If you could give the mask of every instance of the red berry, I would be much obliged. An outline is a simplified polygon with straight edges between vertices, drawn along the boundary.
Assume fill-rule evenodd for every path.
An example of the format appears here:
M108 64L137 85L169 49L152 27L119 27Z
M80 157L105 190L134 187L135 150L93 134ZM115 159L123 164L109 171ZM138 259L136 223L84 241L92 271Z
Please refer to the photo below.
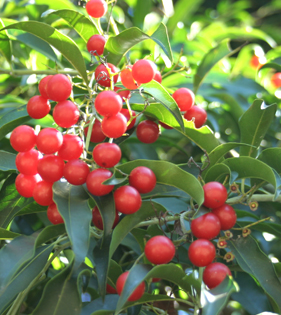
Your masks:
M108 71L105 66L105 65L102 64L98 66L95 71L95 79L99 85L106 87L110 87L110 77ZM113 64L107 63L107 67L109 67L112 73L117 73L117 69ZM118 75L114 75L113 78L113 79L115 85L118 79Z
M100 93L99 93L95 100L95 107L98 113L103 116L110 116L115 115L121 111L122 107L122 101L120 97L116 92L112 91L104 91Z
M123 116L124 115L127 121L127 123L130 119L131 118L130 113L128 109L122 108L120 112ZM136 120L136 118L134 118L128 126L127 125L127 130L129 130L134 127ZM134 117L136 116L135 110L134 112L132 109L131 113L132 111L132 116Z
M19 194L24 197L28 198L32 197L35 186L41 179L41 178L38 174L34 175L29 175L19 174L16 178L15 182L15 186Z
M176 102L181 112L182 111L186 111L190 109L194 104L195 96L194 94L190 89L186 88L179 88L179 89L175 91L172 95Z
M102 35L95 35L91 36L87 43L87 49L91 54L96 56L97 55L102 55L104 51L104 47L106 42L105 36L104 38Z
M141 193L147 193L151 192L154 188L156 184L156 177L154 173L151 169L148 168L143 166L141 166L134 168L131 172L129 178L129 182L131 186L135 188Z
M210 239L209 240L214 238L220 233L221 227L220 221L218 217L212 213L207 213L191 221L191 230L194 236L198 238L206 239Z
M128 298L128 301L135 301L140 299L143 295L145 291L145 282L141 282ZM121 295L122 292L127 278L129 274L129 271L126 271L119 276L116 283L116 289L118 294Z
M58 224L64 223L64 221L60 213L59 212L55 203L54 203L50 205L47 210L47 215L50 222L55 225Z
M254 55L253 55L250 61L250 64L252 68L257 69L261 67L262 65L261 61L260 63L260 58L258 56Z
M49 97L47 93L47 84L49 80L53 77L53 75L49 75L41 79L38 86L39 92L43 98L48 99Z
M141 197L139 193L134 187L128 186L120 186L114 193L114 198L115 204L117 211L118 211L124 214L130 214L134 213L140 209L142 202L142 201Z
M271 82L275 87L276 88L277 88L281 87L281 72L276 72L278 73L273 74L271 78Z
M208 265L205 269L203 273L203 280L206 285L211 289L215 288L217 286L224 280L227 275L232 276L231 272L227 266L222 263L216 262Z
M188 256L192 264L193 264L198 267L203 267L208 265L214 260L216 255L216 251L215 247L209 240L203 239L198 239L193 242L189 247L188 252Z
M93 223L98 229L103 230L103 222L101 214L97 206L95 206L92 211L92 221ZM117 209L115 212L115 218L113 224L112 229L118 224L119 220L119 217Z
M68 128L74 125L78 122L79 116L79 111L77 107L73 102L67 100L57 103L57 104L54 108L53 113L53 117L58 126L65 128Z
M100 121L96 119L93 125L92 130L90 141L95 143L99 143L105 140L106 138L106 137L102 131L101 124L101 122ZM84 129L84 133L86 137L88 132L89 127L87 127Z
M63 142L58 152L58 156L60 156L63 160L67 161L79 158L83 152L83 142L81 138L75 135L70 134L67 134L63 135Z
M25 125L23 125L16 127L12 132L10 138L10 142L13 149L19 152L25 152L30 150L35 146L36 142L36 138L35 131L34 129L30 127Z
M91 193L96 196L101 196L105 195L109 193L113 190L114 186L115 185L107 185L101 184L112 176L112 172L108 170L100 168L101 169L96 169L89 173L87 177L86 184L89 191Z
M45 98L39 95L35 95L37 96L34 96L28 101L27 106L27 111L30 117L34 119L40 119L44 117L50 112L51 106L48 100L48 99Z
M173 243L168 237L160 235L151 238L146 244L144 250L144 252L147 258L151 263L156 264L166 264L170 262L173 258L175 254L175 247Z
M53 183L52 183L42 180L35 185L33 192L33 197L35 201L39 204L43 206L48 206L52 204L53 202L53 193L52 189Z
M102 143L100 144L96 145L93 151L93 158L94 160L98 165L102 167L109 168L114 167L120 160L122 155L121 150L117 144L113 143Z
M126 100L124 99L130 99L131 97L131 92L128 90L122 90L122 88L118 87L114 87L114 91L118 93L117 94L121 97L123 102Z
M107 5L106 1L102 0L91 0L87 2L86 6L86 10L89 15L95 18L100 18L106 14L107 10Z
M125 132L127 128L127 121L125 117L120 113L117 114L113 116L105 117L104 118L101 124L102 128L102 132L108 137L111 138L118 138L122 136Z
M45 155L43 158L38 161L38 165L37 169L39 174L42 178L44 180L52 183L59 180L63 175L64 163L63 159L61 157L53 155Z
M158 282L162 279L160 278L152 278L152 281L153 283Z
M22 152L18 153L15 160L16 166L19 172L25 175L36 175L37 173L37 165L40 157L40 153L36 150L34 149L29 150L31 151Z
M57 102L65 101L70 95L72 91L72 85L69 79L66 75L62 74L58 74L54 75L49 79L47 83L46 90L48 97L48 99L50 99Z
M212 210L213 213L219 218L221 225L221 230L228 230L232 228L235 225L237 217L235 210L230 205L226 204Z
M168 129L173 129L173 127L169 126L166 124L160 121L159 122L159 123L163 128Z
M218 182L209 182L203 186L204 194L204 206L208 207L209 208L216 208L222 206L226 201L228 196L227 195L227 191L225 187L225 186Z
M145 120L141 122L137 125L136 132L137 137L141 142L149 144L150 143L154 143L158 138L160 133L158 125L154 122L150 120Z
M156 70L155 75L153 79L161 84L162 82L162 78L161 74L159 70Z
M109 294L117 294L116 288L115 290L111 285L107 284L106 285L106 292Z
M127 66L127 68L123 69L120 74L121 80L121 81L124 86L125 87L130 90L134 90L138 88L141 85L135 81L132 74L132 66Z
M68 182L73 185L81 185L85 183L88 175L90 172L89 166L83 161L78 159L71 159L64 167L63 175Z
M197 106L193 106L184 114L184 118L190 121L193 120L196 128L201 128L199 127L203 126L207 119L207 113L204 109Z
M135 81L136 80L139 84L151 82L155 76L156 72L156 66L152 61L144 59L140 59L142 60L139 60L133 65L132 70L132 75Z
M63 136L61 132L54 128L46 128L41 130L37 137L36 144L39 151L45 154L51 154L57 152L61 147L63 143Z

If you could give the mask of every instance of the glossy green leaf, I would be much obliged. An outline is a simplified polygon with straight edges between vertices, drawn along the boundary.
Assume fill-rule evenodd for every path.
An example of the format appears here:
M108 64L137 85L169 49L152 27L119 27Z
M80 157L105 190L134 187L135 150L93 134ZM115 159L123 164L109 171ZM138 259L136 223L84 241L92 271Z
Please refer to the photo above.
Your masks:
M34 21L26 21L24 22L19 22L8 26L4 29L19 29L25 31L34 35L42 39L62 53L62 54L73 66L79 73L86 83L88 82L85 63L82 55L80 50L76 44L72 39L58 31L54 28L45 23Z
M145 166L151 169L156 174L157 183L164 184L175 187L187 193L191 197L200 205L204 202L203 190L200 183L194 176L178 167L178 166L172 163L164 161L140 160L134 160L136 161L127 162L117 168L128 175L135 167L140 166Z
M82 186L73 186L65 182L56 182L53 186L53 200L58 205L58 209L64 220L67 233L70 239L75 256L74 269L77 269L84 260L87 254L89 245L90 235L90 225L92 216L88 202L89 196L84 190Z
M206 170L204 177L205 182L218 181L224 181L225 178L231 174L231 170L230 169L227 165L221 163L217 163L219 164L216 164Z
M43 295L38 305L32 314L33 315L57 315L64 314L79 315L82 307L82 303L80 297L77 285L76 279L71 277L73 268L72 262L70 262L68 266L64 269L57 275L50 280L47 284L44 290Z
M0 240L11 240L19 236L20 236L20 234L7 230L3 228L0 228Z
M195 75L194 76L193 86L194 88L194 93L196 93L203 81L206 76L213 67L215 65L221 60L226 57L228 57L235 53L239 49L233 50L232 51L229 45L229 39L221 41L217 46L212 49L206 54L201 62L198 67Z
M237 238L237 234L235 237L227 242L230 249L233 253L240 267L246 272L254 277L265 291L275 302L279 308L279 313L281 310L281 303L280 299L281 289L281 284L276 274L273 266L270 260L260 249L257 243L251 235L250 235L245 238L241 237Z
M281 72L281 65L278 64L273 62L271 62L264 64L260 69L259 67L259 71L260 71L267 68L274 69L278 72Z
M17 170L15 163L16 155L8 152L2 151L0 149L0 170L4 171Z
M46 0L35 0L35 3L38 5L44 5L49 4L54 9L71 9L75 10L76 8L76 6L74 4L67 0L57 0L54 2L46 2Z
M277 105L275 104L268 106L264 104L263 100L257 99L259 100L255 100L248 110L244 113L239 122L240 129L241 133L241 142L251 145L251 147L242 147L240 151L240 155L246 155L256 157L257 151L259 146L265 135L275 116Z
M65 9L61 10L49 10L43 14L43 17L56 15L65 20L81 37L86 43L92 35L98 34L97 28L89 18L81 13L80 12L68 9Z
M8 62L9 63L11 64L12 52L12 48L10 39L9 39L7 31L6 32L5 30L0 32L0 42L1 40L0 51L1 53L5 58ZM0 18L0 26L1 28L5 26L2 20Z
M136 27L132 27L123 31L119 34L115 36L110 37L107 41L105 48L104 55L108 54L107 61L113 64L117 65L121 60L124 55L135 45L143 41L144 40L151 39L157 43L163 50L172 62L173 58L169 41L166 27L162 22L156 31L150 36L146 34Z
M15 128L20 125L24 124L30 120L31 119L26 110L26 105L22 105L22 106L17 107L7 112L6 113L5 111L3 115L0 114L0 140L2 139L10 132Z
M278 174L281 174L281 162L280 164L281 158L281 148L277 147L273 148L268 148L262 151L260 155L258 156L258 160L259 160L267 164L276 170Z
M281 225L276 223L268 222L262 222L251 226L251 230L256 230L262 232L266 232L276 236L277 237L281 237ZM258 221L259 219L260 218L256 219L250 220L247 218L244 219L242 218L237 221L241 227L243 227Z
M111 295L106 295L104 299L100 298L96 299L84 307L83 308L81 312L81 315L108 315L113 313L116 307L119 297L119 295L113 295L109 294Z

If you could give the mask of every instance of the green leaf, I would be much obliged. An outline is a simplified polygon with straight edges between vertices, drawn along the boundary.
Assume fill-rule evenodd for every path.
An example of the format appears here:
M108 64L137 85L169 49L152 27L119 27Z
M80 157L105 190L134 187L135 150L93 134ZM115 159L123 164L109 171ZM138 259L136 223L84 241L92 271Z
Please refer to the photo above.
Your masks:
M251 145L253 147L242 147L240 151L240 155L246 155L256 157L257 151L259 146L272 122L275 116L275 113L277 109L277 105L275 104L268 106L264 104L263 100L259 99L255 100L248 110L244 113L239 122L240 129L241 133L241 142Z
M280 65L276 63L270 62L263 65L263 66L258 69L258 71L260 71L267 68L273 69L277 71L277 72L281 72L281 65Z
M10 65L11 63L12 53L12 49L11 42L8 36L8 34L6 30L0 32L0 40L1 42L0 51L6 59L7 60ZM5 26L2 20L0 18L0 26L1 28Z
M151 169L156 175L157 183L164 184L175 187L185 192L198 203L199 207L203 203L204 199L203 189L199 181L191 174L183 170L176 165L172 163L164 161L138 160L134 160L117 167L123 172L129 174L135 167L140 166L145 166Z
M196 73L194 77L193 85L194 89L195 94L206 76L213 67L215 65L221 60L226 57L230 56L239 50L239 48L232 50L231 49L229 45L229 40L227 39L228 40L224 40L206 54L201 62L198 67Z
M65 182L56 182L53 186L53 200L58 205L58 209L64 220L65 224L66 230L70 239L75 256L74 269L77 269L84 260L87 254L89 245L90 235L90 224L92 219L92 215L88 203L89 196L84 190L82 186L73 186Z
M184 130L184 126L183 119L178 106L174 99L161 84L153 80L149 83L143 85L144 90L144 94L147 94L153 97L158 101L161 103L151 108L148 105L148 111L149 113L151 109L153 109L153 113L160 121L164 122L168 119L171 120L171 114L172 114L176 121L180 126L183 132Z
M51 16L56 15L65 20L81 37L86 43L92 35L98 34L97 28L96 27L93 23L88 17L77 11L66 9L62 9L64 10L49 10L42 15L42 17Z
M258 156L258 160L259 160L267 164L276 170L278 174L281 174L281 166L280 162L281 158L281 148L277 147L273 148L268 148L262 151L260 155Z
M23 124L29 121L31 118L28 114L26 110L26 105L22 105L22 106L17 107L7 112L6 113L5 111L3 115L0 114L0 140L4 138L11 131L18 126Z
M224 180L226 176L231 174L231 170L230 169L227 165L220 163L218 163L207 169L207 170L204 176L204 180L207 184L207 182L216 181L224 181Z
M231 294L238 291L238 287L234 285L233 281L227 276L221 284L215 288L211 290L206 290L205 288L202 292L201 298L201 302L203 307L202 315L216 315L220 314L222 310L228 301Z
M46 0L37 0L35 1L37 5L42 5L51 4L52 8L55 9L72 9L74 10L78 8L72 3L67 0L57 0L53 2L46 2Z
M113 295L109 294L111 295L106 295L104 299L100 298L96 299L87 305L82 309L81 315L108 315L113 313L116 308L117 303L119 298L119 295Z
M233 253L240 267L246 272L251 275L256 279L267 294L274 300L278 307L280 314L281 308L281 302L280 298L281 290L281 284L276 274L273 266L270 260L260 249L257 243L251 235L250 235L245 238L241 237L237 238L237 234L235 237L227 242L230 249Z
M3 228L0 228L0 240L11 240L19 236L20 236L20 234L12 232Z
M147 39L151 39L157 43L162 48L164 52L172 62L173 58L169 41L166 27L162 22L156 31L150 36L146 34L136 27L132 27L125 30L119 34L115 36L110 37L107 41L105 48L104 55L108 54L107 61L113 64L117 65L121 60L124 55L135 45Z
M2 151L0 149L0 170L4 171L17 170L15 163L16 155L8 152Z
M44 290L43 295L38 305L32 314L33 315L59 315L63 314L80 315L82 304L79 293L76 279L71 278L72 273L73 269L73 265L70 261L69 265L56 276L51 279L47 284Z
M45 23L34 21L26 21L24 22L19 22L5 27L5 29L19 29L30 33L42 39L62 53L62 54L73 66L80 74L86 83L88 83L88 81L84 59L78 46L72 39L58 31L54 28Z

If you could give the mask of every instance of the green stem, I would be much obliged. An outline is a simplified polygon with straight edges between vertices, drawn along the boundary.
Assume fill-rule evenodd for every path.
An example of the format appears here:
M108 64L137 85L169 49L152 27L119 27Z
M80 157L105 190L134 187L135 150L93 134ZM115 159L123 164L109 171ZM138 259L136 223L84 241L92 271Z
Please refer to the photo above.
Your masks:
M278 196L277 199L273 199L275 198L275 195L271 194L266 195L262 194L255 194L250 197L250 201L265 202L281 202L281 196ZM226 203L231 204L236 204L241 202L241 196L235 196L237 197L229 198L226 202ZM247 196L244 197L247 198Z
M142 222L137 225L136 228L141 227L153 225L160 224L164 224L164 222L168 222L176 220L179 218L179 215L174 215L176 216L167 216L169 217L161 218L159 221L159 218L153 218L153 219Z
M43 74L47 75L60 73L63 74L68 74L72 76L78 75L79 74L78 71L74 70L31 70L27 69L23 70L10 70L0 69L0 74L8 74L12 76L19 76L36 74L38 75Z

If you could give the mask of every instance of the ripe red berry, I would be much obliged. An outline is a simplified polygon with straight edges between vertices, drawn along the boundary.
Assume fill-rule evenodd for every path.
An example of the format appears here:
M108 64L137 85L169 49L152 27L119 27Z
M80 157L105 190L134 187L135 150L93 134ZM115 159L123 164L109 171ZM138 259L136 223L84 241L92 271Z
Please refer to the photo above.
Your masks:
M48 206L52 204L53 202L53 193L52 189L53 183L52 183L42 180L35 185L33 192L33 197L35 201L39 204L43 206Z
M107 284L106 285L106 292L109 294L117 294L116 288L115 290L111 285Z
M35 95L37 96L34 96L28 101L27 106L27 111L30 117L34 119L40 119L44 117L50 112L51 106L48 100L48 99L45 98L39 95Z
M73 159L68 162L64 167L63 175L68 182L73 185L81 185L85 183L88 175L90 172L89 166L83 161L78 159Z
M63 160L67 161L79 158L83 152L83 142L81 138L79 136L70 134L67 134L63 135L63 142L58 152L58 156L60 156Z
M120 87L114 87L114 91L121 97L123 102L126 100L124 99L130 99L131 97L131 92L128 90L122 90L122 88Z
M192 264L193 264L198 267L203 267L208 265L214 260L216 255L216 251L215 247L209 240L203 239L198 239L193 242L189 247L188 252L188 256Z
M43 98L48 99L49 97L47 93L47 84L49 80L53 77L53 75L49 75L41 79L38 86L39 92Z
M154 188L156 184L156 177L154 173L151 169L148 168L143 166L141 166L134 168L131 172L129 178L129 182L131 186L135 188L141 193L147 193L151 192Z
M141 122L137 125L136 132L137 137L141 142L149 144L150 143L154 143L158 138L160 133L158 125L154 122L150 120L145 120Z
M25 125L23 125L16 127L12 132L10 138L10 142L13 149L19 152L25 152L30 150L34 147L36 143L36 139L35 130L29 126Z
M210 239L209 240L214 238L220 233L221 227L220 221L218 217L212 213L207 213L191 221L191 230L194 236L198 238L206 239Z
M121 111L122 107L122 101L120 97L116 92L112 91L101 91L103 92L99 93L95 100L95 107L98 113L103 116L110 116L115 115Z
M203 280L206 285L211 289L215 288L217 286L224 280L227 275L232 276L231 272L227 266L222 263L216 262L209 264L205 269L203 273Z
M188 120L189 121L193 120L196 128L201 128L199 127L203 126L207 119L207 113L204 109L197 106L193 106L184 114L184 118Z
M130 214L134 213L140 209L142 202L142 201L141 197L139 193L134 187L128 186L120 186L114 193L114 198L115 204L117 211L118 211L124 214Z
M161 74L159 70L156 70L155 75L153 79L161 84L162 82L162 78Z
M79 116L79 111L77 107L73 102L67 100L59 102L55 105L53 112L53 117L58 126L65 128L68 128L74 125L78 122Z
M225 187L225 186L218 182L209 182L203 186L204 194L204 206L208 207L209 208L216 208L221 206L226 202L227 198L227 191Z
M101 124L102 128L102 131L107 137L112 138L118 138L122 136L125 132L127 128L127 121L125 117L120 113L115 114L117 115L105 117L104 118Z
M271 78L271 82L275 87L276 88L277 88L281 87L281 72L276 72L278 73L273 74Z
M145 282L141 282L128 298L128 301L135 301L140 299L143 295L145 291ZM127 278L129 274L129 271L126 271L119 276L116 283L116 289L118 294L121 295L122 292Z
M186 88L179 88L179 89L175 91L172 95L176 102L181 112L182 111L186 111L190 109L194 104L195 96L194 94L190 89Z
M95 206L92 211L92 221L93 223L98 229L103 230L103 222L101 214L97 206ZM113 224L112 229L118 224L119 220L119 217L117 209L115 212L115 218Z
M140 59L142 60L139 60L133 65L132 70L132 75L135 81L136 80L139 84L151 82L155 76L157 70L156 66L152 61L144 59Z
M102 0L91 0L87 2L86 6L86 10L89 15L95 18L100 18L106 14L107 10L107 5L106 1Z
M156 264L166 264L170 262L173 258L175 254L175 247L173 243L168 237L160 235L151 238L146 244L144 250L144 252L147 258L151 263Z
M105 195L109 193L113 190L114 186L115 185L107 185L101 184L112 176L112 172L106 169L99 168L101 169L96 169L89 173L87 177L86 184L89 191L91 193L96 196L101 196Z
M132 66L127 66L126 68L122 70L120 74L121 80L121 81L124 86L125 87L130 90L134 90L138 88L141 85L135 81L132 74Z
M96 35L91 36L87 43L87 49L91 54L96 56L97 55L102 55L104 51L104 48L106 41L105 37L101 35L96 34Z
M102 143L100 144L96 145L93 151L93 158L94 160L98 165L102 167L109 168L114 167L120 160L122 155L121 150L117 144L113 143Z
M95 143L99 143L105 140L106 138L106 137L102 131L101 124L101 122L100 121L96 119L93 125L92 130L90 141ZM89 127L86 127L84 130L85 138L87 135Z
M168 129L173 129L173 127L169 126L166 124L160 121L159 120L159 124L164 128L170 130Z
M29 175L19 174L16 179L15 182L15 186L19 194L24 197L28 198L32 197L34 188L37 182L38 183L41 179L41 178L38 174L34 175Z
M69 79L66 75L62 74L58 74L54 75L49 79L47 83L46 90L48 97L48 99L50 99L57 102L65 101L70 95L72 91L72 85Z
M64 163L63 159L61 157L53 155L45 155L43 158L38 161L38 165L37 168L39 174L42 178L44 180L52 183L59 180L63 175Z
M58 210L58 209L55 203L54 203L50 205L47 210L47 215L50 222L55 225L58 224L64 223L64 221Z
M120 112L123 116L124 115L128 123L128 121L129 121L131 117L130 118L130 113L128 109L122 108ZM128 125L126 130L129 130L134 127L136 120L136 118L134 118L129 125ZM135 117L136 115L135 111L132 110L131 113L132 111L132 116Z
M51 154L57 152L61 147L63 143L63 136L61 132L54 128L45 128L40 131L37 137L36 144L39 151L45 154Z
M105 65L103 64L102 64L98 66L95 71L95 79L99 85L106 87L110 87L111 84L110 77ZM113 64L109 63L107 63L108 69L109 67L112 73L117 73L117 69ZM113 77L113 81L115 85L118 79L118 75L114 75Z
M19 172L25 175L36 175L37 173L37 166L40 156L40 152L34 149L29 150L31 151L22 152L18 153L15 160L16 166Z
M252 68L257 69L261 67L262 65L261 61L260 63L260 58L258 56L254 55L253 55L250 61L250 64Z
M226 204L212 210L213 213L219 218L221 225L221 230L228 230L232 228L235 225L237 217L235 210L230 205Z

